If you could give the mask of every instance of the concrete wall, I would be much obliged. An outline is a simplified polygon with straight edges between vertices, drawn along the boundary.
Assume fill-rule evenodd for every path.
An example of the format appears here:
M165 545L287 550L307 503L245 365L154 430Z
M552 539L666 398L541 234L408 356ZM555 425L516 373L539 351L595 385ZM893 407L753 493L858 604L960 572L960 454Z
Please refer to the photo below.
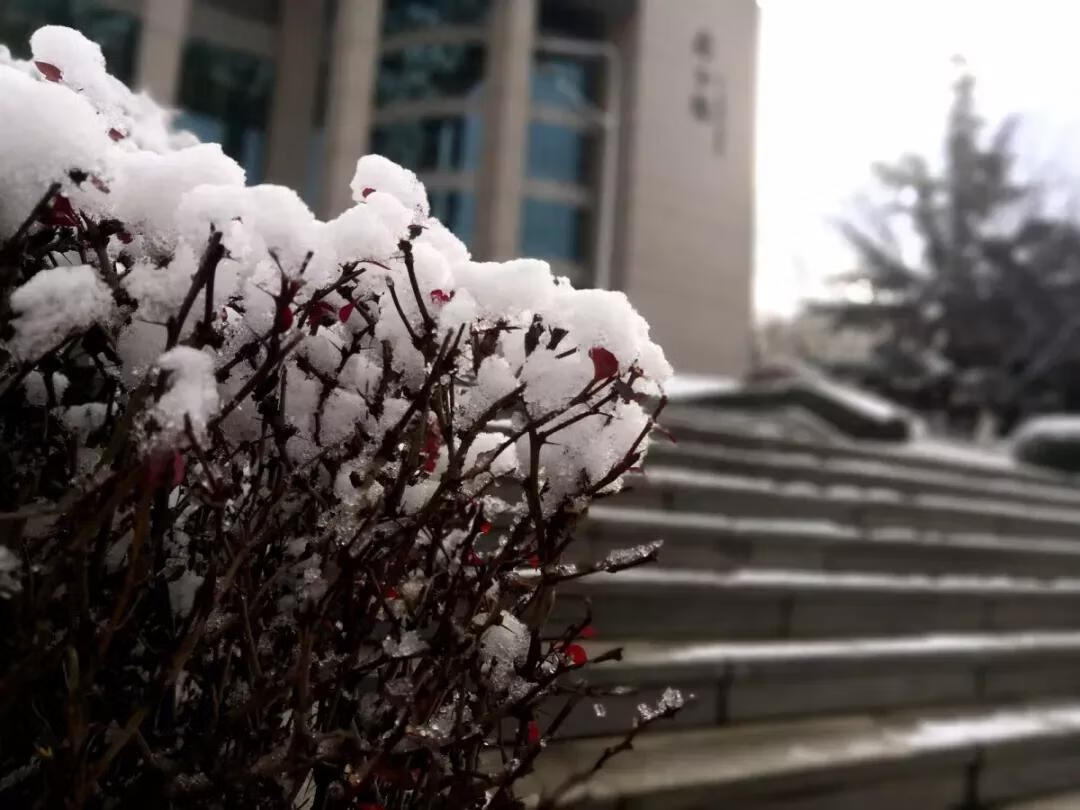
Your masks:
M638 9L619 36L626 67L618 218L616 225L616 281L652 325L653 333L678 371L735 374L746 369L751 349L751 283L753 256L754 101L757 33L756 0L639 0ZM691 109L694 95L703 95L709 102L708 118L698 118Z

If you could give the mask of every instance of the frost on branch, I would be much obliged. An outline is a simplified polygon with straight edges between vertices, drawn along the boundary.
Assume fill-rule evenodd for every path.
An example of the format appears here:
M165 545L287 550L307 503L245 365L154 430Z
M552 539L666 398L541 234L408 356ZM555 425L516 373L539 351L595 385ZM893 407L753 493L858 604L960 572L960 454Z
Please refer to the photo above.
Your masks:
M581 698L580 670L597 659L576 642L591 635L587 617L567 630L548 626L557 582L596 570L616 571L654 559L655 544L576 569L560 560L591 500L615 492L645 454L670 367L623 293L575 289L541 261L479 262L431 213L417 176L380 156L363 156L351 181L355 205L330 222L319 221L291 189L244 185L244 172L219 148L168 132L168 115L106 74L99 49L71 30L46 27L33 36L31 62L0 64L0 244L0 615L9 631L0 636L0 801L26 807L39 799L72 807L142 806L167 800L170 807L289 807L303 785L319 808L340 800L358 805L516 808L513 787L567 715L547 711L552 701Z

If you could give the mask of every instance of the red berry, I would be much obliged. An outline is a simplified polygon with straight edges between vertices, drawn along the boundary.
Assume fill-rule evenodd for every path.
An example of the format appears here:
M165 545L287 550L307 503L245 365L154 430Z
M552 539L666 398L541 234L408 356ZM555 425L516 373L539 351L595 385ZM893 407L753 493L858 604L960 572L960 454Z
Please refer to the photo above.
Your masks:
M397 599L400 597L400 593L397 587L391 585L384 588L383 593L384 597L388 600L393 599Z
M186 471L186 462L184 458L178 450L174 450L172 460L172 487L180 486L184 479Z
M118 141L122 140L127 136L122 132L115 128L109 128L108 133L109 137L114 141Z
M605 348L601 347L594 347L589 350L589 357L593 361L594 369L594 380L601 380L618 374L619 368L618 361L614 354Z
M81 223L73 209L69 200L66 196L58 194L53 199L50 207L46 209L41 216L42 221L49 225L65 227L79 227Z
M481 523L479 529L480 533L485 534L489 533L492 527L492 523L485 521Z
M563 653L577 666L582 666L587 662L588 658L587 654L581 646L577 644L570 644L565 647Z
M53 82L58 82L62 79L63 75L62 71L56 66L50 63L39 61L33 62L46 80Z
M347 322L356 305L350 302L339 308L338 315L339 319L342 323Z
M371 193L375 192L376 189L369 187L365 187L362 191L362 197L366 199Z
M530 745L535 745L539 743L541 739L541 733L538 724L534 721L529 721L527 728L527 737Z
M450 301L453 297L453 293L448 293L440 289L431 290L430 296L432 301L436 303L440 303L444 304Z

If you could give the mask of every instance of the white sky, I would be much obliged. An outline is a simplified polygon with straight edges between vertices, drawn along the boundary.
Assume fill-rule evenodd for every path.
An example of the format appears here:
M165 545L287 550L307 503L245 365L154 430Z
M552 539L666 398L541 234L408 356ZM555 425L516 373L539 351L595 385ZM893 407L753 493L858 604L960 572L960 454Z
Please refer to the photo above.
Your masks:
M762 0L758 106L756 306L759 316L793 313L801 299L822 295L826 276L851 267L851 257L829 220L854 210L855 196L871 187L870 164L876 160L890 161L910 150L938 159L952 76L951 55L963 54L975 76L978 108L992 130L1001 117L1016 112L1024 120L1016 142L1023 171L1049 180L1059 192L1080 196L1080 8L1080 0Z

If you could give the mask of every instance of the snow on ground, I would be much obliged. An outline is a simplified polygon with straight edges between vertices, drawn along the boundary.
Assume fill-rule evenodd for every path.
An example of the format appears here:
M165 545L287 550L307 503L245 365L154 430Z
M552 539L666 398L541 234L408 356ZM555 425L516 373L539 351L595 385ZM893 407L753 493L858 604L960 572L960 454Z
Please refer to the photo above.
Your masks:
M981 634L938 634L899 638L857 638L837 640L760 642L726 642L691 644L670 644L631 641L620 645L625 650L622 661L604 665L609 668L675 665L831 660L852 658L911 657L946 653L965 654L1024 654L1043 651L1080 650L1080 632L1036 632ZM611 648L611 642L607 642L601 649Z
M885 574L856 572L827 572L781 569L750 569L720 572L691 569L657 568L634 568L613 577L597 574L584 577L583 581L606 588L637 589L646 586L685 588L690 587L728 589L818 590L832 592L848 591L905 592L1030 595L1080 595L1080 578L1037 579L1032 577L960 575Z

